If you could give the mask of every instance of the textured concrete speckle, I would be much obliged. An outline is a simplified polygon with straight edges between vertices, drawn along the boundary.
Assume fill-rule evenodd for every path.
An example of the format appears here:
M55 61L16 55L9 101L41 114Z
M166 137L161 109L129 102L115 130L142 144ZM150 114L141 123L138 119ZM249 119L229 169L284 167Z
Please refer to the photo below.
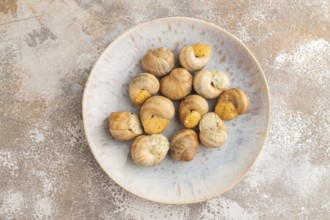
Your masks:
M43 27L39 30L34 30L30 33L27 34L25 40L27 44L31 47L35 47L39 44L41 44L47 40L48 39L55 40L56 38L56 37L48 28L44 27Z
M2 0L0 3L0 12L4 13L5 14L15 14L17 10L17 0Z
M176 1L172 0L118 1L84 0L47 1L1 0L0 8L0 177L0 219L280 219L328 219L330 211L330 163L330 112L329 108L330 74L330 34L329 2L325 0L307 1ZM269 137L263 152L248 176L234 188L221 196L203 203L190 205L164 205L143 200L127 192L116 184L102 171L89 150L82 126L81 107L82 95L88 75L96 60L108 44L124 31L141 22L168 16L185 16L199 18L213 23L234 34L251 49L263 68L270 88L272 116Z

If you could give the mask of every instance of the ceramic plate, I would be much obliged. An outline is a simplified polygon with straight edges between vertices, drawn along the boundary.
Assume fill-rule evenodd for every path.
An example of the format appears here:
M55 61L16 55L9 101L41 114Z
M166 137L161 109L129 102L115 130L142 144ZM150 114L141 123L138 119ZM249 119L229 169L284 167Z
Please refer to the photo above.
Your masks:
M105 172L117 183L130 192L146 199L162 203L183 204L201 202L217 196L228 190L241 180L254 163L261 151L267 135L270 111L268 89L264 74L255 58L247 48L235 37L221 28L207 22L190 18L173 17L160 19L138 25L122 34L108 46L96 63L86 84L83 100L83 116L85 132L91 149L96 159ZM128 90L128 84L135 75L141 72L140 61L147 51L159 47L168 47L177 58L180 49L187 45L191 45L197 43L205 43L211 46L213 53L209 62L205 69L217 69L225 71L229 76L231 83L231 87L240 87L249 95L251 102L251 107L249 112L233 120L225 122L229 131L229 138L225 145L218 149L212 149L201 146L194 160L190 162L176 162L168 156L157 166L149 168L142 167L134 164L130 156L130 150L131 142L123 142L114 140L108 133L108 117L111 112L118 111L128 111L139 113L139 108L130 101ZM176 116L164 133L169 138L183 127ZM214 108L214 101L210 103L210 107Z

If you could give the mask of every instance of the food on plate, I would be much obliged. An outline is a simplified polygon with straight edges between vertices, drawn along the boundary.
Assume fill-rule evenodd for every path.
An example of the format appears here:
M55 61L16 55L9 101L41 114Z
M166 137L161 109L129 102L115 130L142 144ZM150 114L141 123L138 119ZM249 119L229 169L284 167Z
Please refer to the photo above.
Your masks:
M170 144L170 154L173 159L180 161L189 161L193 160L197 152L199 144L198 137L197 133L194 130L190 129L185 129L178 131L172 138Z
M129 140L139 135L143 132L138 115L128 112L120 111L118 112L113 112L110 114L109 121L109 130L114 139L121 140Z
M206 66L210 58L212 53L211 49L208 45L204 44L196 44L192 46L185 46L180 52L179 58L180 62L181 65L189 71L192 72L199 70L200 70Z
M153 75L149 73L140 73L134 77L131 81L129 85L129 92L131 100L137 105L142 105L147 99L153 95L154 95L159 91L160 85L158 79Z
M151 73L156 76L159 77L166 75L168 73L174 68L175 62L174 56L172 52L168 49L164 47L163 47L152 50L151 50L142 58L141 63L142 68L147 72Z
M230 120L248 111L250 106L249 96L239 88L229 88L230 82L226 74L219 70L201 70L208 62L212 53L210 47L205 44L196 44L192 46L185 46L180 52L179 59L183 68L175 68L175 59L173 53L168 49L164 47L149 51L141 60L141 66L146 72L139 73L132 79L129 85L129 95L134 104L141 106L140 115L123 111L111 113L109 119L110 126L109 131L114 138L120 140L130 140L135 138L132 144L131 155L134 162L147 167L159 164L169 152L172 158L179 161L192 161L198 152L199 142L206 147L218 148L224 145L228 138L228 130L223 120ZM185 128L175 133L170 141L161 134L168 126L175 114L175 108L172 100L181 100L178 111L180 121ZM209 112L209 105L207 99L212 99L220 96L213 112ZM199 133L191 130L199 125ZM191 72L200 70L194 78ZM194 90L197 94L188 95ZM148 135L141 135L144 131ZM163 96L157 95L159 91ZM160 82L157 77L162 77Z
M208 103L204 98L198 95L190 95L185 98L181 103L179 107L179 116L180 120L186 128L193 128L197 126L201 118L204 114L208 112L209 108Z
M202 71L198 72L196 76L194 77L193 84L194 89L198 94L207 99L212 99L217 97L226 89L227 89L230 83L228 78L226 74L224 72L217 70L200 70Z
M227 90L223 92L218 100L217 105L216 103L215 111L221 119L226 120L230 120L235 118L241 114L245 113L249 110L250 104L250 100L248 96L245 92L238 88L233 88Z
M153 96L148 99L148 100L144 102L140 111L140 115L142 124L145 132L149 134L158 134L164 131L167 127L170 121L173 117L175 113L175 109L172 101L169 99L165 97L161 96Z
M165 96L173 100L179 100L183 98L189 94L192 90L193 77L192 76L186 69L182 68L174 68L170 73L170 74L162 78L160 82L160 92Z
M228 137L228 133L227 128L225 124L217 114L213 112L209 112L205 114L204 114L199 124L199 131L200 129L199 137L202 144L207 147L216 148L221 147L226 141Z
M148 167L156 165L160 163L165 157L169 149L170 145L168 139L164 136L160 134L155 134L151 135L142 135L138 137L133 141L131 151L131 156L133 160L136 164L142 165Z

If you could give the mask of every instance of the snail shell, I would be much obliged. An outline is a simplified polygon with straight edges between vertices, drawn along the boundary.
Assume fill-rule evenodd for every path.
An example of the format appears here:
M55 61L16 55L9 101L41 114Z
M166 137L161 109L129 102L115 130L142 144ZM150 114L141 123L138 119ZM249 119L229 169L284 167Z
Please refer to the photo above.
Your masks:
M127 112L113 112L110 114L109 121L109 130L111 134L115 139L120 140L129 140L143 133L139 118L136 114Z
M142 135L136 138L132 144L131 152L131 156L133 160L136 164L139 164L148 167L156 165L160 163L165 157L169 149L170 144L169 143L168 139L164 136L160 134L154 134L152 135Z
M130 83L129 87L129 91L130 97L133 102L138 105L142 105L148 98L155 94L159 91L160 85L158 80L154 75L147 73L140 73L134 77Z
M158 134L165 130L167 127L170 121L173 117L175 113L175 109L172 101L162 96L152 96L146 101L144 103L141 108L140 113L141 121L144 128L144 131L149 134Z
M196 92L200 95L207 99L210 99L215 98L221 94L228 87L230 83L228 78L226 74L224 72L216 70L208 71L210 70L201 70L194 78L193 85Z
M186 128L193 128L197 126L201 118L204 114L208 112L209 108L208 103L204 98L198 95L190 95L185 98L181 103L179 107L179 116L180 120Z
M233 88L227 90L223 92L218 100L217 105L216 103L215 111L219 116L221 119L226 120L230 120L236 117L241 114L245 113L249 110L250 104L250 100L248 96L245 92L238 88Z
M209 113L204 114L200 122L199 127L200 131L199 136L201 142L204 146L213 148L217 148L223 145L226 141L228 137L228 133L227 128L225 124L217 114L213 112L209 112Z
M199 144L198 137L197 133L193 130L189 129L184 129L179 131L172 137L170 145L170 154L173 159L180 161L192 161L195 156L197 152Z
M183 98L191 92L192 88L193 77L192 76L186 69L182 68L174 68L170 73L170 74L161 79L160 84L160 92L165 96L173 100L178 100Z
M180 62L181 65L189 71L192 72L199 70L200 70L206 66L211 56L211 50L207 45L203 44L195 44L197 45L189 46L185 46L180 52L179 58Z
M174 67L175 63L175 61L173 53L168 49L164 47L162 47L151 51L150 51L142 58L141 63L142 68L147 72L151 73L156 76L159 77L163 76L170 72Z

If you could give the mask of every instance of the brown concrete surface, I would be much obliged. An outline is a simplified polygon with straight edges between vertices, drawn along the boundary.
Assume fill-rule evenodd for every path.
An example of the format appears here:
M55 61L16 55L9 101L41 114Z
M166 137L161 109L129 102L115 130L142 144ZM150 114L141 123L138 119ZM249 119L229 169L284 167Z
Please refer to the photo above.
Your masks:
M191 1L157 0L139 1L73 0L0 0L0 219L205 219L330 219L330 103L329 99L330 85L330 4L328 0L303 1L294 0L262 1ZM103 172L90 152L82 126L81 105L84 85L92 66L105 47L121 33L139 23L166 16L189 16L209 21L233 33L245 43L256 56L264 70L270 88L272 114L269 137L263 152L249 175L233 189L218 198L203 203L191 205L164 205L143 200L127 192L116 184Z

